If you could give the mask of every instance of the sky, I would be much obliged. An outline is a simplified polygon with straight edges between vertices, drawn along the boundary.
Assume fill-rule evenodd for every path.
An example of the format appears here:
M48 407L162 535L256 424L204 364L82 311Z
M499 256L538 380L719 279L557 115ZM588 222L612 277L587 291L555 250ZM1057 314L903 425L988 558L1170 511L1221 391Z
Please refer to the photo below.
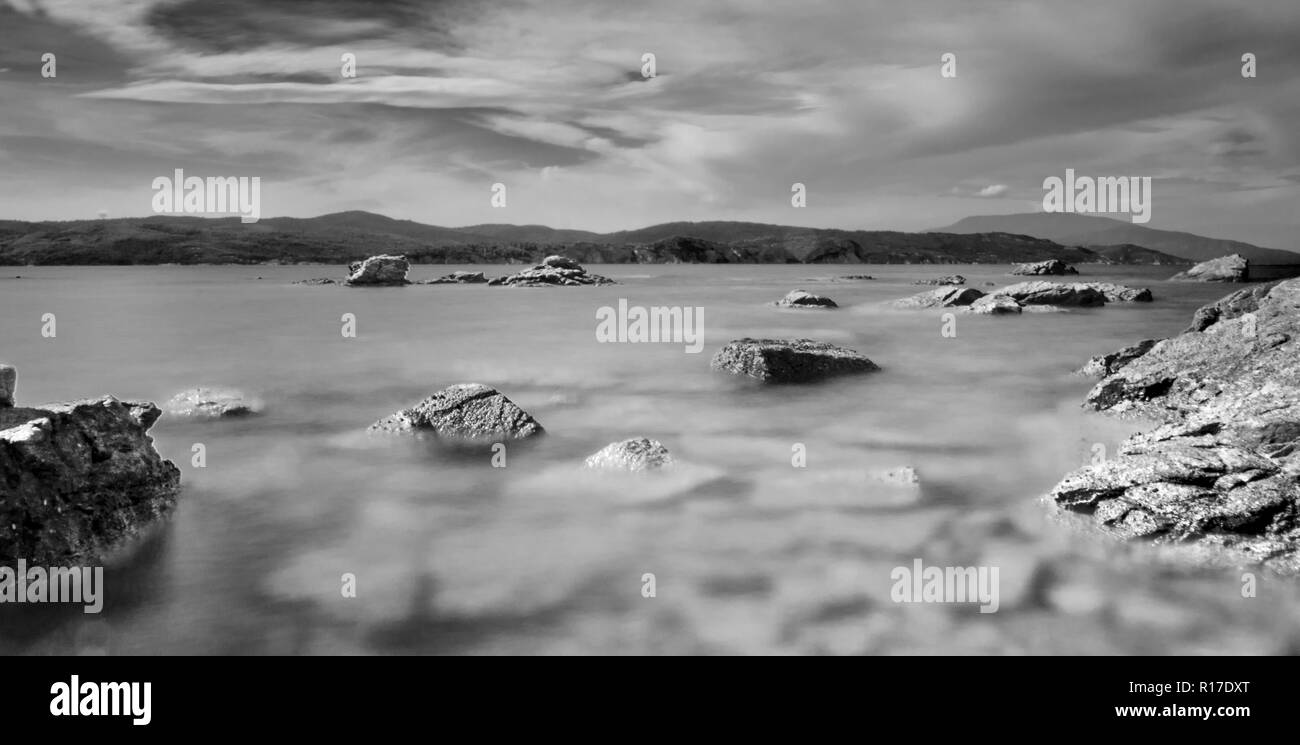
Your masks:
M742 220L836 228L922 230L942 227L968 215L1042 211L1043 179L1064 174L1152 177L1153 204L1149 226L1300 250L1300 1L1208 2L1204 0L977 0L939 1L807 0L500 0L0 0L0 218L34 220L152 215L153 179L183 168L186 175L260 177L263 217L363 210L444 226L509 223L609 231L679 220ZM791 206L791 186L806 186L807 207ZM55 54L56 77L42 77L42 54ZM1245 53L1256 55L1256 78L1241 76ZM506 207L491 206L495 183L506 185ZM356 55L356 77L343 76L342 55ZM955 55L955 78L940 74L944 54ZM655 54L656 77L641 74L646 53Z

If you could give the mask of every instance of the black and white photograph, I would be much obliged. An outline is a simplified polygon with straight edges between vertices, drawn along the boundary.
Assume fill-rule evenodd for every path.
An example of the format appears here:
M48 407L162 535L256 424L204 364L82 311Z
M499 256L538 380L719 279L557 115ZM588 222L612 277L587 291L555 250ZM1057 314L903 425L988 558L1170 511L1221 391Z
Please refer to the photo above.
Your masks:
M0 0L0 653L8 657L837 656L1270 657L1300 654L1300 4L1292 0L917 0L650 0ZM97 695L66 679L37 681L54 717L84 714ZM149 719L130 690L121 715ZM1163 679L1122 685L1138 699Z

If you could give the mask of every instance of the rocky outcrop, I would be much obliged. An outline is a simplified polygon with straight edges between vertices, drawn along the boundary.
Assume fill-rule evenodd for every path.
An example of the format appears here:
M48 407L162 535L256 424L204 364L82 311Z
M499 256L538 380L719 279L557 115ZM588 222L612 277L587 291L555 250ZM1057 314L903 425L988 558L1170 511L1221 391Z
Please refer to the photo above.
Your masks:
M778 307L793 308L835 308L839 306L831 299L823 296L815 295L801 290L794 290L775 303Z
M892 307L904 310L967 306L984 296L983 292L972 288L960 287L943 287L891 302Z
M434 279L420 281L415 284L429 285L436 284L480 284L489 282L482 272L457 271Z
M1063 261L1056 259L1052 259L1045 261L1018 265L1009 273L1015 275L1038 276L1053 276L1078 275L1078 270Z
M520 439L542 434L544 429L533 417L495 389L483 384L470 383L449 386L411 407L398 412L371 425L368 431L402 433L427 434L439 437L477 440L482 439Z
M796 383L811 382L841 375L871 372L879 370L878 366L869 359L855 351L828 343L805 339L789 340L759 339L746 338L729 342L712 358L711 367L716 370L749 377L767 383Z
M1146 354L1159 340L1145 340L1113 353L1092 357L1083 367L1076 371L1076 374L1088 377L1101 378L1114 374L1132 361Z
M201 419L235 418L259 414L263 409L263 404L259 399L249 396L238 390L226 388L200 387L180 392L171 398L164 407L169 415L186 418Z
M404 256L379 255L370 257L360 262L355 262L349 265L350 274L344 283L349 286L401 286L410 284L406 277L410 265Z
M624 471L636 473L660 469L672 466L673 460L667 448L658 441L640 437L610 444L587 458L584 465L589 469Z
M594 274L590 274L573 259L561 256L549 256L540 263L531 268L512 275L492 279L487 283L492 286L515 286L519 287L596 285L615 284L614 280Z
M1086 286L1101 292L1108 303L1147 302L1153 302L1153 297L1151 290L1147 288L1135 288L1109 283L1087 283Z
M966 284L966 278L961 275L950 275L938 278L917 280L913 284L918 285L941 286L957 286Z
M12 407L14 404L14 397L16 386L17 372L15 368L8 365L0 364L0 408Z
M1235 292L1216 302L1202 307L1195 312L1192 323L1184 332L1202 331L1222 320L1230 320L1258 310L1260 299L1266 296L1279 282L1268 283L1268 284L1252 286Z
M1022 314L1023 306L1013 298L1002 295L986 295L968 306L962 308L960 312L981 315L1001 315Z
M1089 515L1102 530L1126 538L1141 538L1193 547L1209 562L1235 564L1261 564L1282 573L1300 574L1300 364L1300 280L1287 280L1252 298L1254 309L1231 318L1223 312L1209 324L1151 346L1098 383L1088 395L1085 405L1097 410L1136 415L1162 422L1155 430L1126 439L1115 458L1070 474L1051 494L1062 508Z
M1170 278L1170 281L1230 282L1249 282L1249 261L1238 253L1201 263Z
M340 283L331 278L310 278L293 282L293 284L298 285L316 286L335 285Z
M1103 292L1088 284L1076 283L1071 284L1042 281L1030 281L1013 285L997 290L993 294L1011 297L1022 305L1041 305L1083 307L1094 307L1103 306L1106 302L1106 297Z
M0 498L0 561L22 558L34 564L69 564L97 557L114 550L174 508L179 488L179 469L157 453L147 432L162 412L153 404L125 402L109 397L33 407L0 407L0 482L4 488Z

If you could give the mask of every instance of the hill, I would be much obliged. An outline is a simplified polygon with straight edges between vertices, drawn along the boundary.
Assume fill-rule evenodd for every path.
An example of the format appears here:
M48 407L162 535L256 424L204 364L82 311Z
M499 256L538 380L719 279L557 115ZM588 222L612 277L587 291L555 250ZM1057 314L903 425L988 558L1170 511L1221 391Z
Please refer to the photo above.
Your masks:
M1067 245L1096 246L1131 244L1197 262L1204 261L1235 253L1240 254L1253 262L1264 264L1300 264L1300 253L1261 247L1239 241L1211 238L1184 232L1160 230L1102 216L1053 213L1024 213L967 217L938 231L959 233L1014 232L1043 238Z

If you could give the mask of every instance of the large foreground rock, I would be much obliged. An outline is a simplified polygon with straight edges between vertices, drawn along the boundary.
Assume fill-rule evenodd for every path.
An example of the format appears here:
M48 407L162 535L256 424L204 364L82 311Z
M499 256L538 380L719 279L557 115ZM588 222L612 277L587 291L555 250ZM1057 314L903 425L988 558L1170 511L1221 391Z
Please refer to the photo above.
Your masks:
M943 287L922 293L909 297L891 302L892 307L904 310L910 310L945 307L960 307L970 305L977 300L984 297L984 293L976 289L965 287Z
M154 404L125 402L109 397L58 404L0 409L0 562L22 558L33 564L62 565L91 560L113 550L174 508L179 487L179 469L159 455L146 432L162 413Z
M573 259L561 256L549 256L536 266L512 275L492 279L487 283L492 286L523 286L527 287L546 286L572 286L616 284L614 280L598 275L590 274Z
M799 289L792 291L775 303L778 307L795 308L837 308L837 304L831 298L815 295Z
M1222 320L1229 320L1258 310L1260 302L1279 282L1265 284L1248 287L1231 294L1214 303L1202 307L1195 312L1192 322L1184 332L1202 331Z
M1255 309L1232 318L1223 314L1202 329L1190 331L1156 344L1098 383L1088 395L1086 405L1094 409L1140 416L1162 422L1155 430L1127 439L1113 460L1072 473L1051 493L1056 502L1066 509L1088 514L1100 527L1119 536L1190 545L1214 563L1259 564L1287 574L1300 573L1300 363L1300 279L1276 284L1256 299Z
M368 430L374 432L427 433L440 437L470 439L521 439L544 433L543 428L533 417L495 389L483 384L470 383L449 386L412 407L374 423Z
M1012 298L1022 305L1040 305L1082 307L1094 307L1103 306L1107 301L1104 293L1091 285L1080 283L1059 283L1044 281L1029 281L1005 287L991 294L1007 296Z
M1170 278L1170 281L1233 282L1249 282L1249 261L1238 253L1201 263Z
M1010 274L1015 275L1040 276L1053 276L1078 275L1077 269L1058 259L1052 259L1046 261L1034 263L1022 264L1012 269Z
M350 274L344 283L349 286L401 286L410 284L406 277L410 265L403 256L381 255L370 257L360 262L355 262L349 265Z
M746 338L729 342L712 358L711 365L713 369L744 376L771 383L793 383L810 382L840 375L879 371L878 366L869 359L855 351L828 343L805 339L789 340L759 339Z
M661 469L673 465L673 460L667 448L658 441L640 437L612 443L586 459L585 464L588 469L626 471L635 473Z

